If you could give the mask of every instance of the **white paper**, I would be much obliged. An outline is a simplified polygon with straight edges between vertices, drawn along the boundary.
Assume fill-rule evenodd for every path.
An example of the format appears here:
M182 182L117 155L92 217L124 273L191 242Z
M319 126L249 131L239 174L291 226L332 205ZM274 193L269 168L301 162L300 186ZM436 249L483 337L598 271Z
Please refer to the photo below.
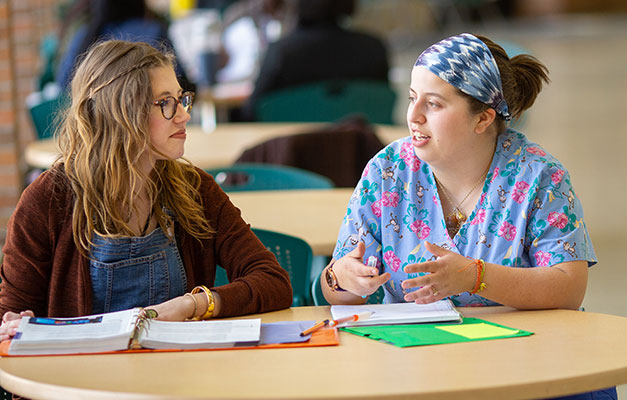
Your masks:
M140 340L141 345L148 348L205 348L229 346L243 343L258 342L260 339L261 319L243 319L241 320L224 320L183 322L149 321L147 328L142 333Z
M331 307L332 318L337 319L368 311L372 312L370 318L357 321L351 321L338 325L339 327L348 326L373 325L399 324L408 323L422 323L452 321L461 321L461 315L455 308L450 300L446 299L429 304L403 303L379 304L349 305L335 305Z

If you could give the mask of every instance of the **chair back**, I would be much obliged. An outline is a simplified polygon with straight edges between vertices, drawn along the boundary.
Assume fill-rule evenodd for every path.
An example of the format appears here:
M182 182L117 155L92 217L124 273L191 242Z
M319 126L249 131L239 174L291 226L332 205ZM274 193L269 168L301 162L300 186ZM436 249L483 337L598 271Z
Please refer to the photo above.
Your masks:
M346 80L332 80L286 88L269 93L260 98L255 111L258 120L264 122L332 122L352 114L364 114L370 122L381 124L393 124L393 117L396 94L387 82L378 81Z
M320 273L314 279L312 283L311 290L311 295L314 305L317 306L329 305L329 304L324 297L320 283ZM380 304L383 302L384 294L383 288L379 287L373 294L368 297L366 304Z
M289 235L263 229L253 228L252 230L268 250L272 252L276 257L279 263L288 273L293 290L293 301L292 306L303 306L312 304L310 292L311 286L311 281L310 277L313 254L311 247L302 239ZM224 268L217 268L214 286L222 286L229 282Z
M62 95L59 95L48 98L44 98L39 92L29 95L26 103L33 125L37 134L38 139L45 139L51 137L54 133L59 123L58 116L59 112L65 109L68 100L66 96Z
M334 187L333 182L328 178L312 172L296 168L278 165L266 164L243 163L221 168L205 169L206 172L213 176L217 183L221 186L223 190L233 192L237 191L270 190L311 189L326 189Z
M364 167L369 161L384 145L375 133L375 127L362 118L350 117L339 122L316 127L307 128L302 132L290 135L272 138L246 149L237 159L235 163L264 163L295 167L313 172L331 179L336 187L355 187L362 175Z

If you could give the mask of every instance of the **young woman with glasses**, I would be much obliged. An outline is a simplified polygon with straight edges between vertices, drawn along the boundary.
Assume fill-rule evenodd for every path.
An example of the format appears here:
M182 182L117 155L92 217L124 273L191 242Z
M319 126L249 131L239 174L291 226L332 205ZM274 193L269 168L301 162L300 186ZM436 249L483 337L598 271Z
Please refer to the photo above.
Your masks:
M163 320L203 319L262 312L290 307L292 292L287 274L251 231L229 199L209 175L182 159L193 94L182 90L175 75L173 57L146 44L107 40L92 47L76 71L71 88L71 104L64 117L58 134L62 158L25 190L9 223L1 271L0 312L3 316L0 339L12 336L21 315L67 317L108 312L136 307L150 307ZM217 264L226 269L230 284L213 287Z

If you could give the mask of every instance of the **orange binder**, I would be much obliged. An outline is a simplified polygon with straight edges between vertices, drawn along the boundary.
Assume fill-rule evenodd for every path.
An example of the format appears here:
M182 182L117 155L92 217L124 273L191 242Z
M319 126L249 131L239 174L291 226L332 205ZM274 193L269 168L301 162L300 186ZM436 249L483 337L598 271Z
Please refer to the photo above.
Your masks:
M324 328L312 333L311 338L305 342L272 344L268 344L253 346L231 347L225 347L201 349L133 349L109 352L87 353L63 354L24 355L14 355L8 354L9 347L11 342L10 340L0 342L0 356L5 357L30 357L53 356L84 355L107 354L147 353L156 352L176 352L199 351L237 350L246 349L271 349L284 348L307 347L334 346L339 345L339 336L337 328Z

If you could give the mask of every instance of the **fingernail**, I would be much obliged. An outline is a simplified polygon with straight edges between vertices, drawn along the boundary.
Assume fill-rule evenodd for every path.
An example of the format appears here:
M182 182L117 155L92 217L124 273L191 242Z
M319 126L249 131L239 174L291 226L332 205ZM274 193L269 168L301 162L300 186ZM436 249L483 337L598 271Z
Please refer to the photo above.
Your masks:
M371 274L375 275L379 272L378 271L377 269L371 269Z

